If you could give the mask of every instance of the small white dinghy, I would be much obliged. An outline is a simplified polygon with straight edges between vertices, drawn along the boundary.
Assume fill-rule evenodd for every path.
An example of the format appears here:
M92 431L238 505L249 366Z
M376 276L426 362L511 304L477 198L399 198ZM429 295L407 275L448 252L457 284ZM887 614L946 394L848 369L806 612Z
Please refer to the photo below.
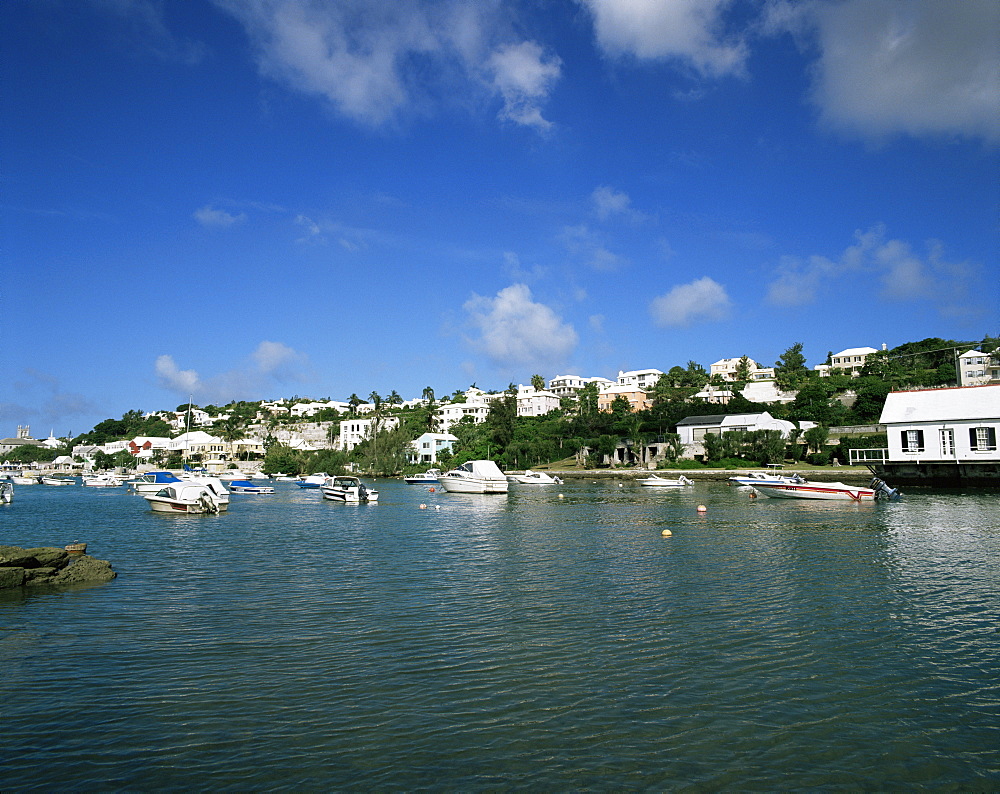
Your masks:
M638 484L643 486L666 487L677 487L693 485L692 481L682 475L676 479L672 479L662 478L654 474L637 480Z

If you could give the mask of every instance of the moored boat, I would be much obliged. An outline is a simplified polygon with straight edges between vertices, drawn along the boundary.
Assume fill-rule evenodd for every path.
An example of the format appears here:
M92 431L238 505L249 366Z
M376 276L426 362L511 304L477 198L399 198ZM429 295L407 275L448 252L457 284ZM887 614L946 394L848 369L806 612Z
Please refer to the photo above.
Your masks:
M350 503L373 503L378 501L379 494L377 490L369 488L358 478L353 476L338 475L333 477L329 477L320 488L323 497L329 500Z
M12 503L14 491L14 484L8 481L0 481L0 504L7 504Z
M752 486L757 492L772 498L801 499L832 501L872 502L878 499L894 499L900 496L898 490L891 488L878 478L872 480L871 487L853 486L838 482L813 482L804 480L796 483L757 483Z
M123 480L115 475L111 474L97 474L83 477L82 486L91 487L119 487L123 484Z
M432 468L423 473L404 478L404 482L408 484L438 484L441 473L440 469Z
M181 478L168 471L151 471L143 474L138 478L129 481L129 486L132 491L141 494L156 493L168 484L181 482Z
M159 512L193 514L220 513L228 510L229 494L221 485L221 481L216 480L219 486L211 487L208 483L185 480L167 485L155 494L147 494L143 496L152 511Z
M662 478L652 473L650 476L636 480L638 484L643 486L662 487L679 487L693 485L692 481L681 474L677 479Z
M248 480L231 480L228 485L229 490L233 493L268 494L275 494L275 489L271 486L258 485Z
M520 484L536 484L540 485L555 484L562 484L562 480L559 477L550 475L544 472L538 472L528 469L522 474L516 474L506 475L508 480Z
M440 475L440 483L445 490L450 493L495 494L508 494L509 485L506 477L494 461L486 460L467 461L449 472Z
M300 488L312 488L317 489L321 487L330 476L324 472L307 475L295 481Z
M51 486L63 486L74 485L76 484L75 479L64 477L41 476L41 484Z

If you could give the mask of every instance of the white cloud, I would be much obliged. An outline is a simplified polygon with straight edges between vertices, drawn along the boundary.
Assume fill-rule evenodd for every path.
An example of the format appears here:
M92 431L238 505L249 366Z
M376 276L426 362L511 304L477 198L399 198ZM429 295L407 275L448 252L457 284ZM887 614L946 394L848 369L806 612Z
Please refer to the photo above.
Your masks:
M493 84L504 100L504 106L500 114L501 118L545 131L553 125L541 116L540 103L547 99L554 84L560 76L561 60L552 54L546 57L541 47L531 40L516 44L505 44L493 52L489 60L489 67L493 74Z
M731 0L578 0L592 14L597 42L607 54L614 56L626 55L641 59L673 59L689 65L702 75L712 77L742 73L748 49L741 40L726 40L722 30L722 15Z
M183 394L192 394L200 389L200 380L196 370L180 370L176 364L174 358L168 354L163 354L156 359L155 369L160 387L166 390Z
M233 400L246 399L255 399L276 385L285 383L304 382L310 378L309 357L279 342L262 341L251 355L246 365L203 379L194 369L180 370L171 354L160 355L155 361L155 370L160 387L185 397L193 395L197 402L204 403L225 404Z
M690 283L676 286L669 292L654 299L650 305L650 312L655 323L660 326L687 326L695 322L721 321L728 317L731 309L732 303L724 287L707 276Z
M598 186L591 195L591 199L595 213L599 219L603 221L614 215L623 214L627 215L631 213L631 198L625 193L614 189L608 186Z
M852 278L868 287L874 282L880 285L879 294L885 299L899 301L926 300L936 305L942 314L951 315L961 307L974 312L971 290L978 269L970 263L945 260L943 245L937 241L927 241L927 255L921 257L906 240L887 239L885 226L877 225L864 232L855 232L855 241L836 259L815 255L803 259L787 256L781 259L776 270L776 277L768 287L768 301L774 305L791 307L812 304L826 293L832 294L842 287L845 279Z
M485 355L495 364L506 369L538 369L554 367L568 359L578 343L578 336L572 325L565 323L550 307L532 300L531 290L525 284L514 284L498 292L494 298L475 295L463 305L470 323L478 332L478 338L468 340L472 347Z
M562 232L562 240L570 254L581 259L588 267L600 272L609 272L617 270L627 264L627 260L608 249L603 242L600 235L595 232L585 224L565 227Z
M1000 25L1000 4L993 0L963 0L949 3L938 0L845 0L838 2L787 3L783 0L772 4L769 22L771 29L814 34L819 50L813 97L825 122L832 127L865 137L879 138L900 133L918 136L955 134L995 141L1000 140Z
M237 215L233 215L223 210L213 208L209 204L193 212L193 216L202 226L209 227L216 227L225 228L245 222L247 217L243 212Z
M464 0L411 0L405 3L364 0L331 3L320 0L215 0L216 4L238 19L255 45L260 73L301 92L325 98L340 114L372 128L394 122L407 111L424 110L438 102L477 105L484 92L503 101L500 118L543 131L551 124L541 116L541 106L559 75L561 61L554 55L546 56L535 42L512 40L500 8L496 3L469 3Z

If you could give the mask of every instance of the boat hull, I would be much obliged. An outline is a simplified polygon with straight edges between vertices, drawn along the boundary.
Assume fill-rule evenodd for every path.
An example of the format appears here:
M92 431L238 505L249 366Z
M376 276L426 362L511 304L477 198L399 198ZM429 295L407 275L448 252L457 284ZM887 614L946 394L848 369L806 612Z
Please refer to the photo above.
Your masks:
M753 485L754 489L759 493L772 498L797 499L829 501L868 502L874 502L876 497L875 491L869 488L848 486L841 483L785 483L777 485L758 483Z
M469 478L456 478L444 477L440 480L440 484L448 493L491 494L508 494L509 486L506 480L500 481L487 481Z
M210 514L226 512L229 504L219 504L215 507L209 507L201 501L194 502L157 498L151 498L147 496L145 498L153 512L157 512L177 514Z

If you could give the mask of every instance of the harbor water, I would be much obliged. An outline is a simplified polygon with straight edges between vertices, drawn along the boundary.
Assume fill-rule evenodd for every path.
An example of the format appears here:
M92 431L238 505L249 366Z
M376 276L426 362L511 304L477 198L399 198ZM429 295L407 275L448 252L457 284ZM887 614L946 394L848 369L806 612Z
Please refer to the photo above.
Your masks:
M863 504L750 499L748 492L712 482L672 490L609 480L512 487L509 496L456 495L383 480L379 505L340 505L286 483L273 495L233 495L229 513L206 516L157 515L125 488L18 487L13 503L0 506L0 544L30 547L86 541L90 555L111 561L119 577L104 585L59 590L25 589L0 592L1 789L5 791L100 790L665 790L1000 790L1000 495L915 490L896 503Z

